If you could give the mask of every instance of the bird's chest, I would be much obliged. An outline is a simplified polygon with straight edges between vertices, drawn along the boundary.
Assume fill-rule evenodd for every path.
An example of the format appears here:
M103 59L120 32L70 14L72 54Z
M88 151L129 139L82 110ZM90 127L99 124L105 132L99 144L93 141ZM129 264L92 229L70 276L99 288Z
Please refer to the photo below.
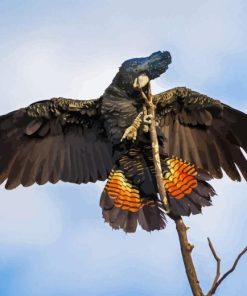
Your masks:
M102 106L102 115L104 119L104 125L109 138L115 143L120 142L121 139L126 128L127 128L132 124L136 117L138 113L138 109L133 103L133 102L126 99L122 99L106 98Z

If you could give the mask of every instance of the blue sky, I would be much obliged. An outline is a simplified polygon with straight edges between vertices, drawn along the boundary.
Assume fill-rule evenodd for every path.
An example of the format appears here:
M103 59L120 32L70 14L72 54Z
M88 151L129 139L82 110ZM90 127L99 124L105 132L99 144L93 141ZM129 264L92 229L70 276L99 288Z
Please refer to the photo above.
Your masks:
M84 99L98 97L109 84L121 63L128 58L144 56L158 50L169 50L174 60L166 74L153 83L154 93L175 86L186 86L219 99L236 108L247 111L247 71L247 37L246 3L237 0L201 1L129 1L98 0L86 1L28 1L0 0L0 90L1 114L28 105L34 101L59 96ZM140 230L133 235L127 235L119 231L113 231L103 222L98 204L103 182L81 186L61 183L56 185L36 186L7 191L0 187L0 296L56 296L99 295L184 296L191 295L182 263L176 231L172 221L168 221L166 230L150 234ZM188 233L190 240L195 246L193 255L203 289L208 290L215 272L215 263L208 248L206 237L210 237L221 258L223 271L231 265L236 255L247 243L247 223L246 182L238 183L226 179L212 182L218 194L214 199L214 206L204 210L203 214L184 220L191 228ZM246 275L247 257L243 257L234 274L224 282L217 294L226 296L243 295L247 288Z

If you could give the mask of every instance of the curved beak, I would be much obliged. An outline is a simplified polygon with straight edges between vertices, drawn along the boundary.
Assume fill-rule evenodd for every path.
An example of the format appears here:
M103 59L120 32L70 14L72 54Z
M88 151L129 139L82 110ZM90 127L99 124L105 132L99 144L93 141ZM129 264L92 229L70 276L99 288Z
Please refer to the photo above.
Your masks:
M133 84L133 88L137 90L141 88L143 88L148 84L150 80L148 76L146 74L142 74L136 78L135 79Z

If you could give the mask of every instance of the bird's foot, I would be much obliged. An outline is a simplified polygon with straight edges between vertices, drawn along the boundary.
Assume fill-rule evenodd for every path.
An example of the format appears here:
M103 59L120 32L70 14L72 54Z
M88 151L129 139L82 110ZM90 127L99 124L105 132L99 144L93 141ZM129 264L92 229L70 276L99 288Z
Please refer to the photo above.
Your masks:
M132 140L133 143L136 140L137 136L137 131L138 129L134 126L132 125L126 129L121 139L121 142L126 139L128 140Z
M153 115L149 114L148 115L144 115L143 120L143 124L144 124L143 128L143 132L147 133L148 131L149 133L149 127L151 124L153 117Z
M151 124L153 116L152 114L147 114L149 115L144 115L143 119L143 123L149 125Z
M143 112L140 112L133 122L132 125L127 128L124 133L121 139L121 143L124 139L135 141L137 137L137 133L140 126L142 122Z

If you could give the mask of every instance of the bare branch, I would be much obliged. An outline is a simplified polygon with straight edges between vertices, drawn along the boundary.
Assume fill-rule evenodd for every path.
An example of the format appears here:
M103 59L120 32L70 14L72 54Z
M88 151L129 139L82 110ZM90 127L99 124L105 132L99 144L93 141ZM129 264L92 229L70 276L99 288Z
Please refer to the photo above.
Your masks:
M207 296L208 296L212 295L212 291L215 291L216 289L217 281L219 280L220 276L220 272L221 260L217 255L215 250L211 242L210 238L206 238L208 239L208 243L211 251L216 261L217 265L216 270L216 274L211 288L207 294Z
M153 160L155 169L155 175L159 194L165 211L169 216L176 223L176 227L179 238L182 255L186 272L190 285L192 292L194 296L204 296L196 272L191 254L194 246L189 243L187 236L187 231L188 229L185 225L181 217L176 217L172 215L167 198L165 189L163 183L163 177L161 167L159 151L159 145L157 136L156 127L155 115L156 107L153 101L153 97L151 93L151 89L150 82L148 82L148 90L147 95L143 90L138 79L137 78L135 87L139 90L146 104L143 107L143 114L147 115L151 115L150 135L151 139L152 147ZM216 291L218 287L222 282L230 273L234 271L241 257L247 251L247 247L239 254L232 267L220 278L220 274L221 260L217 255L215 250L209 238L208 239L208 243L211 251L216 262L216 274L211 288L205 296L212 296Z
M220 274L220 259L217 255L209 238L208 237L209 246L212 252L214 257L217 262L217 269L215 278L211 288L207 294L207 296L209 296L214 295L216 291L219 286L226 278L226 277L234 271L240 259L247 251L247 246L240 252L233 264L233 265L219 280Z
M152 145L152 152L155 171L155 174L158 190L160 197L162 203L164 208L164 211L168 214L170 211L169 203L168 202L165 188L163 182L163 177L160 159L159 149L159 145L158 140L156 128L155 111L155 106L153 103L153 97L151 93L151 89L150 82L148 84L148 94L146 95L142 88L139 86L138 88L138 80L137 82L137 88L140 92L145 101L145 102L147 106L147 115L151 115L151 123L149 128L151 141Z
M183 259L186 272L188 280L190 284L191 289L194 296L202 296L204 295L200 286L200 285L194 265L191 253L192 253L193 247L194 246L189 243L187 236L187 232L188 228L185 225L181 217L178 219L174 219L171 217L174 221L176 224L176 228L178 233L180 244Z
M247 251L247 245L240 254L239 254L234 262L233 266L220 278L215 287L213 291L212 289L212 295L213 295L218 287L223 281L224 280L225 280L228 275L234 271L240 259Z

